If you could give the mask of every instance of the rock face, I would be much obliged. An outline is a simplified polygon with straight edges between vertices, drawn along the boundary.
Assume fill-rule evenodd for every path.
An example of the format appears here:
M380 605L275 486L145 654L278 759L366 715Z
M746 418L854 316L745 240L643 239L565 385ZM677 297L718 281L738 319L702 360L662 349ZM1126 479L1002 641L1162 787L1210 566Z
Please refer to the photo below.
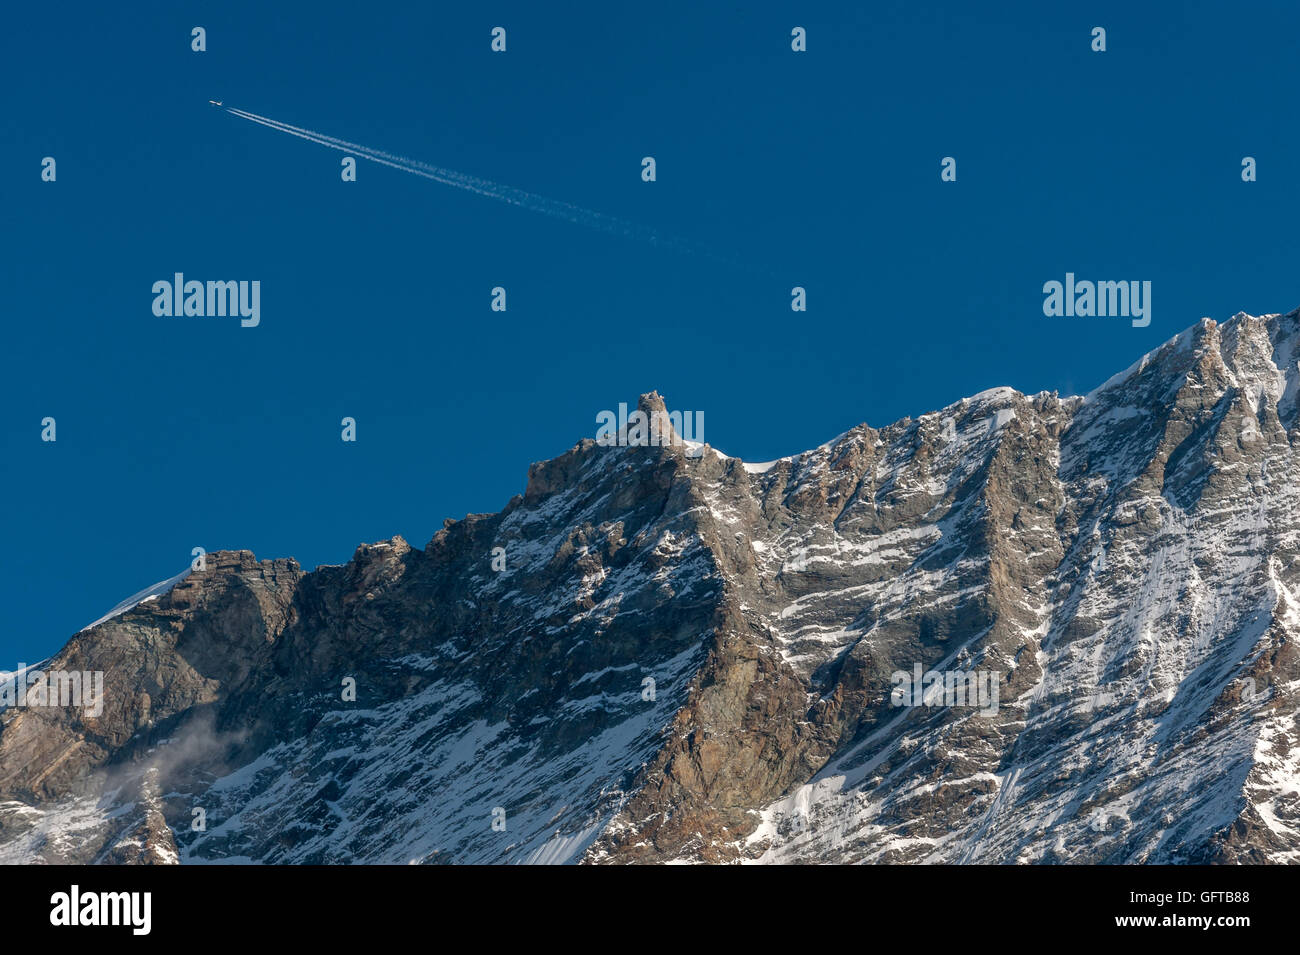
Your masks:
M769 464L749 465L704 446L603 447L590 439L529 471L527 488L499 513L448 521L421 552L399 539L359 548L349 564L305 572L292 560L257 561L250 552L220 552L165 592L77 635L44 669L104 672L103 710L12 705L0 713L0 861L255 862L1293 862L1300 861L1300 764L1297 756L1300 612L1300 313L1199 323L1084 398L994 390L879 430L863 425L814 450ZM938 674L914 694L903 675ZM654 393L640 400L644 412L664 411Z

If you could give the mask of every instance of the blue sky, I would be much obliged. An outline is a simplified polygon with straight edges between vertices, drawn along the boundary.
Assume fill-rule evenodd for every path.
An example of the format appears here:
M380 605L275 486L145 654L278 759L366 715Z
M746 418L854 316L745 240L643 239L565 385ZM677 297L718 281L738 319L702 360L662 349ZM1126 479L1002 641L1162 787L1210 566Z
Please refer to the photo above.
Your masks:
M1287 4L1180 4L1176 15L1127 3L1004 4L997 10L912 1L850 4L462 5L209 4L21 5L6 12L0 50L7 109L0 121L4 208L3 487L0 668L44 657L122 598L185 567L192 547L243 548L312 565L347 561L358 543L402 535L422 547L446 518L498 509L524 487L527 467L595 434L595 414L657 388L674 408L704 411L706 440L726 452L759 462L814 446L863 420L880 426L994 386L1084 392L1199 318L1295 308L1300 135L1294 120L1293 40L1300 26ZM339 154L207 107L208 99L618 216L712 247L746 267L617 238L365 162L355 184L340 181ZM1152 325L1139 330L1123 319L1044 318L1042 284L1070 271L1083 278L1152 281ZM262 323L153 316L151 284L180 270L189 278L260 280ZM808 313L790 312L791 286L808 288ZM957 183L939 182L941 157L957 158ZM808 29L808 52L790 51L791 27ZM507 28L507 53L490 52L490 29ZM57 418L58 442L40 442L42 417ZM342 416L357 418L357 443L340 441ZM495 285L507 288L508 312L488 309ZM1255 156L1260 180L1243 184L1240 162ZM644 155L657 158L658 181L640 181ZM1091 52L1092 27L1107 28L1107 52ZM207 52L190 51L194 25L207 28ZM40 181L43 156L57 159L57 182Z

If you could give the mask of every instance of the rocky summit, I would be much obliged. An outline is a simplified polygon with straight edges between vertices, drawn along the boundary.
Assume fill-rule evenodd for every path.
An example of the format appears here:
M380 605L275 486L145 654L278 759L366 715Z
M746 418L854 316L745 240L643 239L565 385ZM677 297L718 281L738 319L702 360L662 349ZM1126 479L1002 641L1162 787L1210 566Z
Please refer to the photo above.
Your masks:
M21 687L0 715L0 861L136 863L876 862L899 863L1283 863L1300 861L1300 664L1300 313L1200 322L1085 396L1025 395L1003 387L880 429L862 425L810 451L759 465L681 441L605 447L590 439L529 470L526 489L500 512L446 522L421 551L399 538L358 548L350 563L305 571L295 561L227 551L77 635L40 670L103 674L102 707L35 705ZM664 412L659 395L647 394L640 410Z

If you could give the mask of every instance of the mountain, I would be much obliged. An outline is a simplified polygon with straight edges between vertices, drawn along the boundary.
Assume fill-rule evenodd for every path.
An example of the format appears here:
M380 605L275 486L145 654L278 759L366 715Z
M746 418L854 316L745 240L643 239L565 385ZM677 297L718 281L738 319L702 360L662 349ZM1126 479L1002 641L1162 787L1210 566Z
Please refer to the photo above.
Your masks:
M1300 761L1297 757L1300 603L1300 312L1198 323L1084 397L1027 396L1003 387L880 429L862 425L809 452L757 465L690 443L608 448L590 439L529 470L526 490L499 512L446 522L422 551L399 539L359 547L349 564L304 571L296 562L225 551L72 638L44 669L104 673L103 710L11 705L0 714L0 861L356 863L637 862L1283 863L1300 861ZM657 393L640 399L647 416L666 411ZM939 674L914 688L904 676Z

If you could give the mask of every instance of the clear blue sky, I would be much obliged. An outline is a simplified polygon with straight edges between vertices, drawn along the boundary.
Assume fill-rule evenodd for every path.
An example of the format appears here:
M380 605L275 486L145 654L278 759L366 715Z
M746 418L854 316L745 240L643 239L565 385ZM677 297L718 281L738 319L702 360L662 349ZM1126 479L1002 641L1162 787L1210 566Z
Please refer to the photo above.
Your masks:
M191 547L243 548L312 565L347 561L358 543L400 534L422 547L446 518L498 509L524 486L527 466L594 435L596 413L657 388L673 408L704 411L706 440L725 451L758 462L811 447L864 420L879 426L993 386L1084 392L1198 318L1296 307L1300 131L1295 121L1294 4L931 3L906 0L871 4L412 4L250 3L11 6L1 32L5 323L0 373L3 453L0 668L41 658L124 597L187 566ZM209 99L598 210L697 241L752 265L742 269L609 236L364 162L357 183L340 182L339 154L240 120L206 105ZM261 280L261 325L153 316L151 284L180 270L190 278ZM1070 270L1081 277L1153 281L1153 321L1044 317L1042 284ZM808 287L809 312L790 312L791 286ZM958 182L940 183L940 158L957 157ZM808 29L808 53L790 52L791 27ZM343 415L358 419L358 443L339 440ZM508 312L489 311L494 285L508 288ZM1259 182L1240 181L1244 155L1258 158ZM658 182L640 181L642 156L657 157ZM507 53L489 51L490 29L507 28ZM206 27L208 52L190 52L192 26ZM40 442L40 420L57 418L58 442ZM57 182L40 181L41 157L57 158ZM1091 52L1090 30L1106 27L1108 52Z

